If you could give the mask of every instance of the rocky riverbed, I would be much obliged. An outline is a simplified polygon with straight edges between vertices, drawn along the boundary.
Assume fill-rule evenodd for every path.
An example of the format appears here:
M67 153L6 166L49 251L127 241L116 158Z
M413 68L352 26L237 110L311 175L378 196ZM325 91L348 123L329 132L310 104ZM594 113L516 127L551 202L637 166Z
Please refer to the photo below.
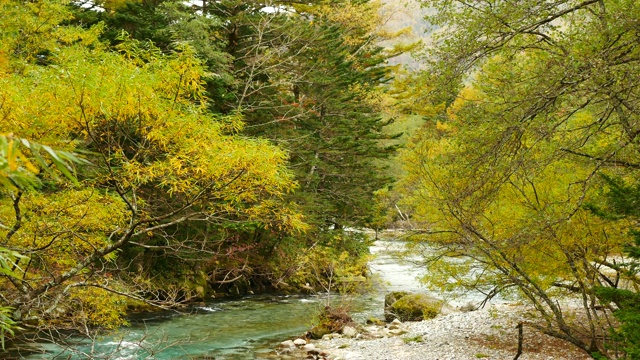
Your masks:
M276 359L305 359L358 360L454 360L481 359L514 359L517 352L518 340L517 323L524 321L523 353L518 360L574 360L591 359L585 352L566 342L543 334L527 325L527 309L521 306L503 304L487 306L483 309L469 312L454 312L429 320L417 322L401 322L397 320L387 324L367 325L357 328L346 327L342 334L328 334L321 340L308 341L300 339L286 341L268 357Z

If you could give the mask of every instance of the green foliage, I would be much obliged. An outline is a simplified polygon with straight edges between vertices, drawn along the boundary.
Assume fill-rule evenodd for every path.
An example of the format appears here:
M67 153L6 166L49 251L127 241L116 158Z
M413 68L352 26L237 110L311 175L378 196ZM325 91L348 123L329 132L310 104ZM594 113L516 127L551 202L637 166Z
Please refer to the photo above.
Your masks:
M620 322L620 326L614 330L612 330L614 339L622 345L621 348L625 353L627 359L640 359L640 295L636 292L623 289L618 289L601 287L595 289L596 296L603 302L616 304L617 310L614 311L615 318Z
M282 11L264 12L265 3L250 1L207 2L204 10L175 1L98 1L82 7L64 0L23 2L8 0L0 3L0 118L0 134L16 134L0 137L0 178L5 188L0 199L0 236L6 239L7 261L13 272L0 275L0 290L6 305L16 308L14 321L31 324L38 329L64 327L86 330L95 327L112 328L122 325L126 303L170 304L208 295L207 287L243 293L251 286L280 287L288 281L298 289L310 282L318 288L356 289L366 269L368 240L343 228L373 223L372 193L390 180L378 164L396 149L391 135L382 130L393 121L378 116L390 103L381 86L392 78L386 60L410 47L382 48L378 43L401 36L403 32L389 32L379 27L379 3L366 1L302 4L282 3Z
M416 336L408 337L403 337L402 339L405 344L417 343L421 343L424 342L424 339L422 335L414 335Z
M601 174L603 180L606 187L607 191L604 195L604 203L600 206L593 203L587 203L585 207L600 217L613 220L630 219L635 220L640 218L640 183L634 180L630 185L621 178L614 178L605 174ZM640 259L640 232L635 226L629 230L628 236L634 241L624 244L624 252L635 261ZM629 266L632 273L637 273L639 265L636 261L625 265Z
M226 131L269 139L288 153L287 164L298 184L296 191L287 193L285 201L289 204L296 203L311 226L305 241L262 227L251 229L233 219L224 225L225 231L197 228L190 231L226 236L236 231L242 239L230 241L231 250L239 259L208 259L212 284L217 284L229 273L238 273L233 277L260 283L266 280L278 285L289 272L289 266L280 266L270 259L276 253L287 251L287 259L295 259L318 239L333 236L332 227L340 233L343 227L368 225L374 221L375 211L372 193L390 180L378 162L393 152L395 144L383 144L380 140L395 137L382 130L392 120L379 118L380 111L389 105L380 85L391 78L390 68L383 63L388 58L404 50L392 47L385 49L377 45L380 41L402 37L403 31L392 33L379 27L379 4L366 2L352 3L348 2L303 4L273 3L274 8L292 11L263 11L265 4L260 2L227 0L218 2L207 2L205 8L187 7L176 1L136 2L109 4L111 11L97 13L90 9L74 9L78 18L69 22L75 24L104 24L105 30L101 36L124 53L123 44L131 44L119 32L127 28L126 36L138 40L137 46L145 48L152 41L157 52L169 55L183 51L178 45L188 43L210 75L202 78L208 108L218 112L218 122L229 124ZM347 247L361 243L356 239L339 243L334 259ZM151 260L150 250L146 260L135 260L160 266L161 260ZM235 249L255 250L242 256ZM165 258L163 251L154 252L154 256ZM263 280L252 277L259 272L264 274ZM128 249L127 256L141 256ZM304 285L308 280L287 282Z
M619 327L612 330L614 338L622 344L622 348L628 359L640 359L640 296L637 285L638 270L640 266L640 232L635 227L629 230L629 235L633 241L625 244L624 253L629 256L629 260L622 262L619 266L619 271L625 274L625 278L632 278L631 285L634 291L620 287L595 287L595 294L604 304L615 304L616 309L613 314L620 323ZM640 199L640 184L636 181L630 184L622 179L604 175L602 176L608 189L606 190L604 202L600 207L589 203L589 209L601 217L617 219L630 218L636 221L640 216L637 204Z
M366 242L342 230L348 226L361 226L373 221L372 193L389 179L378 167L375 160L388 156L394 147L380 144L379 139L390 137L381 130L390 121L379 119L380 83L388 80L389 70L382 64L387 54L375 42L381 35L376 33L376 6L367 3L357 4L338 2L332 8L324 4L294 5L295 11L262 12L263 2L223 1L209 4L207 10L224 21L221 31L226 42L226 50L233 60L235 98L222 107L242 113L246 119L245 133L270 139L290 153L289 166L300 186L287 200L297 203L311 227L305 239L286 245L279 241L279 250L296 248L297 265L287 283L294 286L330 287L326 277L351 278L362 274ZM347 261L345 253L352 257Z
M0 139L0 184L5 191L15 190L19 191L30 190L40 186L40 181L36 176L40 171L22 151L21 147L30 150L33 157L40 168L55 175L53 171L45 161L39 151L44 150L50 157L53 166L70 180L76 182L75 178L68 169L72 162L81 163L85 162L72 153L61 151L55 151L49 147L29 142L25 139L17 139L10 135L6 136L2 135ZM16 251L0 247L0 275L9 278L19 281L20 275L24 270L20 267L20 261L29 259ZM13 336L16 330L22 330L13 318L14 307L0 307L0 342L4 351L6 335ZM14 234L19 228L19 222L11 230L0 222L0 226ZM20 199L18 195L13 197L15 205L15 199Z
M91 287L89 288L79 288L70 295L69 299L75 303L78 308L76 312L91 326L99 327L103 329L116 329L122 326L129 325L125 318L128 302L124 296L119 296L100 288Z
M0 275L13 277L17 277L15 269L21 270L18 266L16 259L26 258L17 252L0 247ZM0 306L0 343L4 351L5 347L5 339L6 335L13 336L16 330L20 330L13 318L12 313L14 309L11 307Z
M568 340L591 353L598 351L612 358L605 345L609 339L602 339L601 322L592 317L587 332L557 305L556 298L567 295L586 299L582 311L597 315L595 288L616 286L618 276L626 282L636 283L635 278L610 261L622 253L629 239L624 235L631 219L600 218L584 208L586 203L599 203L603 200L601 172L624 178L637 178L637 139L640 119L634 109L640 104L637 82L629 80L639 76L637 40L633 34L640 9L637 1L565 1L552 4L536 0L475 2L472 7L462 1L430 0L422 3L435 10L428 18L433 25L447 29L434 34L426 77L433 80L426 95L436 104L444 104L448 108L430 115L404 153L406 174L400 187L407 207L411 207L412 221L422 230L416 241L430 243L438 254L428 258L434 264L449 260L455 286L467 289L476 288L489 296L511 289L532 303L546 323L546 332ZM436 282L443 286L448 283L450 271L444 271ZM625 200L615 206L630 206Z
M100 35L102 39L115 46L123 41L121 34L124 29L127 37L138 40L145 43L152 44L161 52L169 54L179 51L180 47L187 43L194 50L205 65L210 76L204 78L208 101L208 106L215 111L219 111L233 96L230 90L233 79L229 70L231 58L224 50L224 41L221 37L220 28L222 24L221 19L215 16L205 16L195 7L176 0L164 0L160 1L127 1L114 7L109 11L98 11L90 7L73 7L74 18L70 22L88 28L102 25L105 29Z
M0 248L0 274L5 276L17 278L18 276L18 272L22 270L18 266L20 259L26 259L26 257L15 251L10 250L5 248Z
M628 186L622 179L613 178L603 174L602 176L605 181L608 191L606 195L607 203L608 207L607 211L612 214L615 214L621 216L640 217L640 183L637 182Z
M299 287L305 284L317 291L321 291L345 293L350 293L364 290L369 283L366 279L369 256L368 243L366 239L359 235L339 232L329 233L324 233L325 241L319 241L309 250L296 259L296 271L291 275L290 283Z
M62 174L65 178L77 184L77 181L71 166L74 164L88 164L88 162L82 158L71 152L60 150L55 150L48 146L31 142L26 139L20 139L12 136L0 135L0 185L6 189L23 190L31 190L41 186L41 180L36 176L42 171L46 172L58 181L62 179L56 174L56 170ZM23 153L22 149L28 150L30 156ZM43 157L42 152L48 157Z
M12 313L14 309L10 307L0 307L0 343L4 351L5 347L5 337L8 335L13 336L16 330L20 330L20 327L18 327L16 322L12 319Z
M170 304L189 296L189 290L174 290L175 283L162 290L147 277L151 272L144 256L129 259L124 255L152 254L169 259L187 259L185 263L201 263L228 250L219 245L239 233L257 229L291 235L306 228L294 205L282 199L297 186L285 165L287 154L266 141L239 135L243 120L236 115L210 114L206 94L207 73L195 50L187 44L171 44L171 51L131 38L121 31L111 50L99 40L105 26L100 24L86 28L75 26L66 1L39 1L23 4L18 1L1 2L0 35L0 96L2 100L0 133L16 134L0 138L0 177L8 187L0 199L0 235L6 248L12 250L3 257L13 273L3 272L0 281L3 303L16 309L14 320L41 329L63 327L86 331L96 326L110 328L124 324L125 297L154 304ZM172 272L182 280L185 265L164 268L168 279ZM77 153L82 152L88 161L79 160ZM28 253L29 259L16 256ZM41 186L42 192L30 191Z
M329 6L323 3L294 6L295 11L274 12L267 15L261 10L264 4L257 2L224 1L210 4L209 11L225 20L224 31L229 54L233 56L233 67L236 80L236 98L227 106L243 112L247 119L246 133L269 138L290 152L290 164L301 187L292 197L304 210L308 220L321 232L335 226L361 226L370 220L373 203L371 194L389 180L373 160L387 157L393 150L393 146L385 147L378 140L390 137L381 130L390 121L379 119L382 94L380 85L390 79L389 67L383 65L390 54L376 44L384 35L377 32L377 6L369 3L336 2Z

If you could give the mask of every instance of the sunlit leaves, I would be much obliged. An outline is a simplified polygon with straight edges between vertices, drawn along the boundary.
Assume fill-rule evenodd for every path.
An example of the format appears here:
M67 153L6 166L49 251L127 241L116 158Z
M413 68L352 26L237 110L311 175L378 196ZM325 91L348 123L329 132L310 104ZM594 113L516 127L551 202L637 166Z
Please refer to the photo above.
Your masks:
M0 183L5 188L32 188L36 186L38 182L34 175L39 172L38 168L27 158L23 154L21 150L20 143L11 137L4 136L0 136Z
M293 187L287 174L277 167L287 159L283 153L264 142L225 135L229 128L239 129L237 116L228 121L205 116L204 104L203 69L195 56L186 46L174 56L161 56L153 46L145 48L135 41L125 41L119 47L121 54L94 52L82 47L64 49L58 57L62 62L56 66L33 69L31 87L22 79L14 84L7 79L6 94L22 104L25 98L34 98L29 107L5 107L6 115L17 124L24 124L28 134L36 138L58 134L63 138L73 133L83 133L91 151L102 152L103 159L95 158L96 167L100 161L107 161L112 171L116 170L123 189L152 183L166 189L168 194L194 194L206 187L212 190L220 187L222 193L211 197L236 201L254 201L263 196L287 191ZM12 86L18 86L15 92L9 92ZM247 191L254 186L255 191Z
M123 296L112 293L99 287L87 286L74 289L70 297L71 300L79 305L79 309L76 310L83 319L93 326L98 326L107 329L116 329L122 326L128 325L128 321L125 318L127 307L127 299Z
M108 243L111 231L119 226L123 226L126 214L124 205L118 198L107 195L98 190L92 189L74 190L70 189L51 194L46 194L34 192L27 194L23 200L23 214L29 221L24 224L22 231L18 232L12 241L12 245L30 251L36 248L41 248L45 251L39 252L42 260L46 256L51 262L67 261L66 266L74 266L77 260L83 256ZM12 214L9 207L5 206L2 215L3 223L11 218Z
M26 139L22 139L11 136L0 135L0 185L6 189L14 189L24 190L37 188L41 183L40 179L35 176L43 172L58 180L61 178L56 174L59 172L67 179L73 182L77 183L73 170L73 164L89 164L86 160L71 152L60 150L55 150L48 146L32 142ZM26 155L24 151L29 151Z
M3 248L0 248L0 274L6 276L18 278L23 270L19 265L19 260L26 259L26 257L15 251Z
M586 201L602 201L600 171L628 178L637 178L638 156L637 138L640 119L636 110L640 100L636 83L629 81L639 75L637 39L630 35L638 25L632 22L640 10L636 1L563 1L553 3L535 0L521 2L499 1L476 2L471 6L464 2L432 0L423 2L438 9L429 20L446 28L436 35L429 69L437 85L447 96L457 95L445 113L433 117L407 153L407 202L413 204L427 234L448 253L470 257L490 268L497 286L511 283L531 302L549 323L547 330L585 349L607 353L600 336L608 330L594 320L590 331L591 345L577 335L581 330L567 323L562 309L552 302L562 292L582 295L584 310L597 318L594 290L597 286L619 286L614 276L626 276L613 265L599 266L622 254L626 223L598 218L584 208Z
M9 307L0 307L0 343L3 350L5 349L5 338L8 334L10 336L14 335L16 330L20 330L21 328L17 326L16 321L12 318L12 314L13 309Z
M98 41L102 26L84 29L62 24L70 16L64 2L33 2L26 6L14 1L0 4L15 17L0 17L0 133L13 134L0 137L0 179L10 195L0 197L0 234L12 251L2 255L15 274L4 273L0 281L4 301L20 309L19 316L48 319L54 324L66 321L74 326L85 324L109 327L121 326L126 303L112 291L128 292L134 285L111 275L106 268L119 269L118 254L130 242L139 245L165 235L164 244L170 247L177 242L201 241L205 245L210 238L174 238L164 231L169 226L171 231L191 221L222 229L227 223L248 223L286 233L305 230L305 225L294 204L284 202L283 197L297 186L285 166L287 154L267 141L239 136L244 120L237 114L215 116L209 113L205 89L206 72L201 61L188 44L177 44L171 53L163 53L151 43L136 41L123 32L115 49L108 49ZM59 301L71 298L84 306L80 309L71 309ZM31 191L41 185L42 192ZM16 196L15 191L29 190ZM20 280L8 281L10 275ZM214 250L198 247L205 252Z

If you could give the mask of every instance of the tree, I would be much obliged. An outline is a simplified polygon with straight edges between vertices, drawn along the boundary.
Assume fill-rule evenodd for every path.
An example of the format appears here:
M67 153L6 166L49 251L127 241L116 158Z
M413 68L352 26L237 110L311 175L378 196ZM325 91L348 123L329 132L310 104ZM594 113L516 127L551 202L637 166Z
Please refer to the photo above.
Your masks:
M414 220L420 221L424 234L442 250L438 255L468 260L454 266L443 264L438 256L431 258L446 275L439 284L447 288L457 285L484 290L488 296L514 289L534 306L543 322L534 324L545 332L569 341L595 355L616 358L615 341L609 337L611 304L600 302L594 289L619 286L618 277L635 283L634 277L616 269L613 259L621 253L626 240L623 235L626 222L598 218L584 208L585 202L599 200L602 181L596 174L603 172L622 177L637 177L638 91L635 81L639 71L635 32L640 7L633 1L564 1L552 3L536 0L521 2L503 1L473 2L433 0L423 3L439 11L427 20L444 29L433 36L436 45L431 53L430 75L438 80L431 95L440 101L444 98L447 111L431 118L417 136L406 156L408 174L404 183L408 202L413 205ZM579 299L580 309L560 306L556 300L565 294ZM574 314L581 320L572 322Z
M51 163L55 168L66 176L68 180L76 181L69 168L71 162L84 162L73 154L65 152L55 151L49 147L29 142L28 140L15 138L11 135L0 135L0 187L16 191L12 196L14 205L18 204L24 191L31 190L42 185L36 176L40 171L27 156L23 153L22 148L29 150L35 155L35 160L41 165L44 170L51 170L39 151L44 150L50 157ZM0 274L19 282L20 261L27 258L16 251L0 247ZM16 330L21 330L12 316L13 308L0 305L0 342L4 351L5 347L5 334L14 336ZM11 229L0 222L0 228L8 231L8 235L20 231L21 221L17 220Z
M126 31L129 37L144 42L150 42L161 51L168 54L174 51L176 46L187 43L197 52L197 56L212 76L204 77L209 107L215 112L220 112L219 105L233 95L228 93L230 85L233 81L229 69L230 56L224 51L225 43L219 30L223 25L220 18L211 15L203 16L197 6L176 0L142 1L121 1L97 2L74 2L72 9L74 17L68 22L87 28L101 24L105 30L99 36L113 46L120 43L122 31Z
M389 137L380 130L390 121L380 119L383 83L390 79L389 67L383 64L385 60L407 49L402 46L383 48L378 43L401 36L405 31L390 32L379 25L379 4L366 2L354 4L348 2L303 4L286 2L229 1L207 2L201 7L186 8L172 1L154 2L132 2L113 7L113 11L99 13L77 9L85 23L94 23L99 19L105 22L107 38L112 45L118 43L113 34L125 27L136 40L157 42L162 51L170 51L175 42L192 42L200 58L207 59L206 66L215 76L207 80L209 109L230 116L242 116L246 124L241 131L246 134L270 139L289 153L289 164L300 186L295 193L289 194L288 201L300 204L308 222L314 225L307 239L289 237L260 228L244 228L239 240L242 246L254 246L258 242L287 253L286 258L297 257L322 238L331 243L331 228L337 228L337 236L342 236L342 227L367 224L372 218L372 193L390 180L381 169L380 160L394 151L393 147L384 145L378 140ZM276 254L267 252L262 259L237 259L231 263L221 261L209 272L217 274L211 284L230 283L230 279L250 280L253 284L262 282L250 273L274 274L268 282L279 284L291 268L251 271ZM366 253L366 248L358 237L348 246ZM283 263L300 263L305 262L292 259Z
M623 218L632 218L633 226L629 232L630 241L624 245L624 254L629 257L620 262L613 264L619 272L623 272L633 279L637 279L640 262L640 233L637 228L638 220L640 216L637 205L640 200L640 187L637 182L629 184L622 180L603 176L608 188L602 207L594 204L588 204L589 208L598 215L605 218L611 218L617 220ZM622 324L613 331L613 336L621 343L621 347L628 359L636 359L640 357L640 296L638 292L638 281L618 287L596 287L595 293L601 301L608 303L614 303L616 308L613 313L616 318Z
M382 63L401 49L386 50L376 44L384 38L396 36L378 28L378 4L324 3L302 4L286 2L222 1L207 3L203 11L220 20L221 25L215 32L216 37L224 40L224 49L232 60L228 70L233 79L223 98L216 99L216 109L226 114L242 114L247 123L242 132L249 135L268 138L290 153L289 165L301 187L287 197L289 201L299 204L312 230L306 237L292 238L258 229L246 233L244 237L274 244L280 258L286 256L295 265L281 270L274 283L279 284L291 273L297 274L288 283L313 282L313 278L305 280L303 265L312 255L306 249L316 249L316 245L337 246L336 255L347 249L353 259L365 255L367 249L360 236L348 236L342 232L345 226L363 225L371 220L372 192L389 180L380 169L378 159L388 156L394 149L381 144L379 140L388 136L380 130L389 121L380 119L381 85L390 78L389 68Z
M301 186L294 199L302 204L312 222L322 229L365 224L370 214L372 193L388 181L375 160L388 156L394 149L382 146L379 140L388 136L380 130L389 122L381 119L379 103L381 85L390 79L389 67L383 61L403 50L386 50L378 45L384 38L398 35L383 32L379 27L378 4L368 2L356 3L339 2L328 5L321 3L311 5L279 3L268 4L278 10L268 13L262 10L267 4L248 2L225 1L210 5L210 10L220 17L230 19L226 24L227 50L234 58L233 69L238 88L236 101L229 105L246 115L247 123L246 131L251 134L270 138L291 153L291 165Z
M130 40L123 34L115 52L98 41L102 28L98 25L88 29L62 24L71 17L65 1L34 2L26 4L10 1L0 5L4 15L0 21L0 95L2 99L0 132L14 134L63 151L85 152L89 163L78 165L78 184L51 182L57 172L66 173L62 166L43 172L50 164L45 161L31 162L40 172L41 192L3 189L0 199L1 246L29 257L13 261L15 277L4 273L0 278L3 306L16 308L11 317L23 327L54 330L68 328L84 331L96 326L113 327L123 324L124 311L133 300L160 306L170 306L191 296L188 288L176 293L161 292L145 278L147 264L121 261L121 255L132 249L152 250L160 246L173 250L173 254L188 254L202 263L216 254L233 226L250 225L285 232L304 230L300 215L281 198L296 186L285 166L286 154L266 141L239 135L237 131L243 125L238 117L215 116L207 110L204 86L205 70L189 46L176 47L172 54L164 54L151 44ZM210 227L210 233L184 231L192 224ZM56 166L63 161L47 150L49 159ZM25 157L39 159L32 146ZM138 277L132 275L131 266L139 266Z

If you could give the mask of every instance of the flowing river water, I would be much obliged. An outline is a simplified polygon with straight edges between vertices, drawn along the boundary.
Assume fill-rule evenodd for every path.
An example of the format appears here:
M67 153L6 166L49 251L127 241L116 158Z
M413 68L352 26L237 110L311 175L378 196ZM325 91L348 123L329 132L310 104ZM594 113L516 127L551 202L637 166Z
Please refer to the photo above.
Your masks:
M212 302L202 306L195 306L190 313L158 313L151 317L132 319L130 327L123 328L118 334L100 337L91 341L80 341L70 349L65 350L53 344L40 344L41 350L48 351L44 354L30 355L27 359L143 359L258 359L269 352L280 342L288 338L304 334L312 325L314 317L327 302L327 293L304 296L279 296L271 295L249 296L241 299ZM375 281L372 291L347 299L332 295L331 300L333 304L345 301L351 306L354 320L361 323L370 317L383 318L384 293L395 291L428 292L417 279L422 273L416 266L409 262L402 261L392 255L394 249L402 245L401 241L375 241L370 250L376 256L369 265ZM473 300L469 298L460 301Z

